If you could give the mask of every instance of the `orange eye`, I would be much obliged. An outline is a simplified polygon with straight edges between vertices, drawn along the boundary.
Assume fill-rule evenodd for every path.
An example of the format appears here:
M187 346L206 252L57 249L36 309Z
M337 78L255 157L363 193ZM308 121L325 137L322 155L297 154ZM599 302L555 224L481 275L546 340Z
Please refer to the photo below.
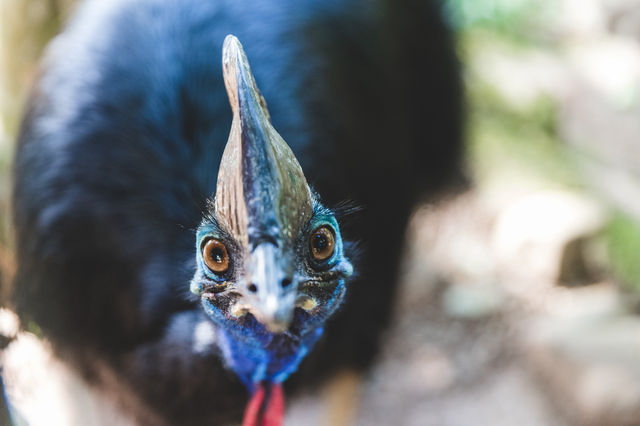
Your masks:
M221 241L212 238L206 242L202 250L202 256L208 268L217 273L222 273L226 272L229 266L229 259L226 247Z
M314 259L320 261L328 259L333 254L335 247L335 237L333 232L328 226L321 226L314 231L310 240L310 247Z

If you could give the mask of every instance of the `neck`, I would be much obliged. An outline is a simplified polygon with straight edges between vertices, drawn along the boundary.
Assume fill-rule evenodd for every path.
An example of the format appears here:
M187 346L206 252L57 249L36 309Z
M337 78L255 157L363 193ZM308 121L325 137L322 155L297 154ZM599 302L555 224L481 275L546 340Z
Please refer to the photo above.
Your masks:
M292 373L296 371L300 363L322 334L323 328L319 327L300 337L284 333L275 334L266 332L258 335L236 335L232 332L222 329L220 335L222 353L228 366L233 370L250 391L254 392L260 383L265 382L278 384L284 382Z

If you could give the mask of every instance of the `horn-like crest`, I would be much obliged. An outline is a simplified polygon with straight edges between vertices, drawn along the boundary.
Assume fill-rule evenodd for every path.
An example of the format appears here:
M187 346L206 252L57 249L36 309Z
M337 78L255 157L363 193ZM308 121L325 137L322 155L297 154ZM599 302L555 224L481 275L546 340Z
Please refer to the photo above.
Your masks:
M222 157L218 178L215 205L217 218L235 237L238 241L250 247L254 238L284 238L291 242L311 215L312 207L311 194L302 170L291 149L272 126L266 104L257 87L241 44L236 37L228 34L223 43L223 75L233 114L233 119L229 138Z

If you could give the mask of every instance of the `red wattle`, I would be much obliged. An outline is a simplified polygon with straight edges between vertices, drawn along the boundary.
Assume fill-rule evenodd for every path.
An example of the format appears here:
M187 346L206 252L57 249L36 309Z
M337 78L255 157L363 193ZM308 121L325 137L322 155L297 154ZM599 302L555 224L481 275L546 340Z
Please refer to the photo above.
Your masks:
M245 409L242 426L281 426L283 422L284 408L284 396L281 384L278 383L274 384L267 384L269 392L268 392L265 401L265 388L263 384L257 384L253 394Z
M267 402L263 416L263 422L262 426L281 426L283 422L284 410L284 398L282 386L279 382L271 385L271 390L269 399Z
M260 426L258 422L259 418L260 410L263 402L264 396L264 388L261 384L257 384L254 392L245 409L245 411L242 426Z

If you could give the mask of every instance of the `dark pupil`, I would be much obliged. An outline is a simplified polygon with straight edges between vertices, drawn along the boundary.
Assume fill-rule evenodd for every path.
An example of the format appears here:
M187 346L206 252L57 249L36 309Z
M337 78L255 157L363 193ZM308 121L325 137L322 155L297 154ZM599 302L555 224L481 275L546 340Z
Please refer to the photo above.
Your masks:
M224 253L222 249L218 248L213 248L210 255L214 262L218 263L222 263L224 259Z
M314 242L314 248L319 252L321 252L328 247L328 243L327 239L325 235L321 233L319 233L315 235Z

